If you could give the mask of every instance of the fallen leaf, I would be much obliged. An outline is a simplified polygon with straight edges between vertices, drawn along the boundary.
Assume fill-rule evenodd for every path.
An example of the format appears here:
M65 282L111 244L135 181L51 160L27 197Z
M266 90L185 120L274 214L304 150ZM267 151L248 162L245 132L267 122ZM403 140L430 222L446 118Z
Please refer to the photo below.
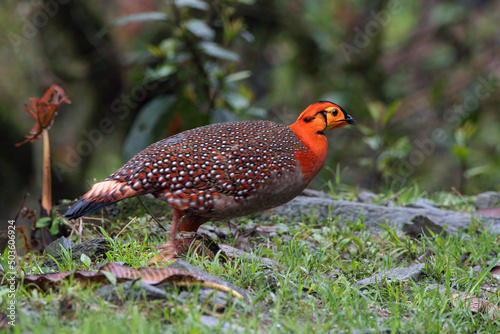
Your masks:
M488 261L484 263L479 265L475 265L471 267L473 270L479 273L480 273L484 270L487 270L489 266L493 263L492 261ZM493 275L500 275L500 265L497 265L493 266L489 273Z
M157 285L167 283L182 286L190 286L198 284L215 289L232 293L232 295L238 298L243 298L239 293L219 284L211 282L206 282L201 276L190 273L185 270L170 267L158 268L151 268L147 267L138 269L131 268L115 262L110 262L100 266L98 272L81 270L43 274L31 275L24 276L22 281L24 286L31 287L38 287L44 290L53 287L66 278L72 276L74 280L82 282L98 282L104 284L109 284L109 273L116 278L116 283L127 281L140 279L143 283L151 285Z
M98 282L107 283L108 279L103 272L105 271L110 273L120 282L137 279L141 278L144 283L153 285L165 282L175 283L186 282L195 282L200 281L197 276L181 270L167 267L163 268L147 268L135 269L113 262L103 264L97 272L84 270L78 270L71 272L70 271L44 274L30 275L25 276L23 282L24 285L32 284L43 289L60 282L64 279L70 276L77 280L81 281Z
M500 275L500 266L495 266L491 269L490 273L493 275Z
M475 313L481 313L490 315L493 319L497 319L500 315L500 307L492 303L487 300L474 296L470 294L452 294L453 301L453 305L456 307L464 306L472 312Z

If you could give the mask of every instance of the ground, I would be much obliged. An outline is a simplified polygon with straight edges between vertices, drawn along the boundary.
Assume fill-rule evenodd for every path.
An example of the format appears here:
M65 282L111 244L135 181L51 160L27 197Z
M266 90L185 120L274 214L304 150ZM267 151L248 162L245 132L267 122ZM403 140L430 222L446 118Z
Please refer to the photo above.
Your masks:
M16 333L157 333L161 332L184 333L311 333L336 332L351 333L439 333L499 332L497 276L492 274L497 260L499 236L491 232L478 221L455 234L434 234L410 237L389 224L378 229L369 229L362 219L347 222L336 217L320 220L308 215L292 221L286 217L266 218L256 216L208 225L202 230L220 244L233 246L252 254L227 254L229 259L204 257L193 251L185 258L186 262L226 282L243 295L197 283L180 286L176 281L155 286L142 284L138 281L119 282L108 274L104 280L83 280L70 276L43 290L22 282L15 297L18 315L16 326L9 329ZM110 240L110 250L92 259L84 256L79 259L64 254L52 269L42 266L48 255L29 254L19 259L24 274L34 274L81 269L94 270L98 263L117 262L133 268L143 268L158 253L155 246L168 240L165 234L134 199L96 215L94 220L83 220L83 230L74 225L73 238L78 242L100 237ZM467 212L471 199L448 195L433 199L448 203L448 209ZM378 203L393 201L397 205L416 198L385 194L374 200ZM161 217L164 206L148 199L146 204L155 215ZM6 286L0 286L1 310L8 304ZM169 221L168 216L158 220L167 227ZM344 200L355 198L344 193ZM168 262L154 267L169 267Z

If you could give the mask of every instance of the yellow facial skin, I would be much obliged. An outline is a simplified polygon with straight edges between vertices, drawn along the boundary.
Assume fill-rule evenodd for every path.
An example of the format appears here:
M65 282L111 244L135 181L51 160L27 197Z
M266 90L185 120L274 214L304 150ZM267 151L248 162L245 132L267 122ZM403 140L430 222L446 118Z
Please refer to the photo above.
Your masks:
M337 108L333 107L327 107L329 108L325 108L327 120L327 125L324 131L330 130L336 128L342 127L349 124L345 122L343 112Z

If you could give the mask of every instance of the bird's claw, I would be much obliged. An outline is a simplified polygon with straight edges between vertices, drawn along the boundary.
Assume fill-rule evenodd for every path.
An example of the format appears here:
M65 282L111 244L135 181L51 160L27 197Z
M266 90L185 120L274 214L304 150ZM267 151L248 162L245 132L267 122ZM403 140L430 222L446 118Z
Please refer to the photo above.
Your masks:
M174 260L178 253L178 249L177 244L176 242L169 242L155 247L161 251L155 256L155 257L150 260L149 259L148 265L161 264L171 262Z
M227 257L217 244L209 237L203 234L191 232L181 232L179 235L184 238L177 239L155 247L160 250L159 254L148 262L149 265L172 262L177 257L185 257L190 251L191 246L191 251L203 257L207 256L213 260L218 252L222 252L223 257L221 258Z

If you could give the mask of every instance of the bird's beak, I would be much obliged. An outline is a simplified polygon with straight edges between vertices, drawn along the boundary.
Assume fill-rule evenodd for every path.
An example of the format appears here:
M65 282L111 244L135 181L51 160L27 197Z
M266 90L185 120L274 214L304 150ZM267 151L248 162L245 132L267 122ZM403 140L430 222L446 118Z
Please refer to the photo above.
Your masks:
M356 122L355 121L350 115L346 114L346 116L344 120L342 121L344 121L348 124L356 125Z

